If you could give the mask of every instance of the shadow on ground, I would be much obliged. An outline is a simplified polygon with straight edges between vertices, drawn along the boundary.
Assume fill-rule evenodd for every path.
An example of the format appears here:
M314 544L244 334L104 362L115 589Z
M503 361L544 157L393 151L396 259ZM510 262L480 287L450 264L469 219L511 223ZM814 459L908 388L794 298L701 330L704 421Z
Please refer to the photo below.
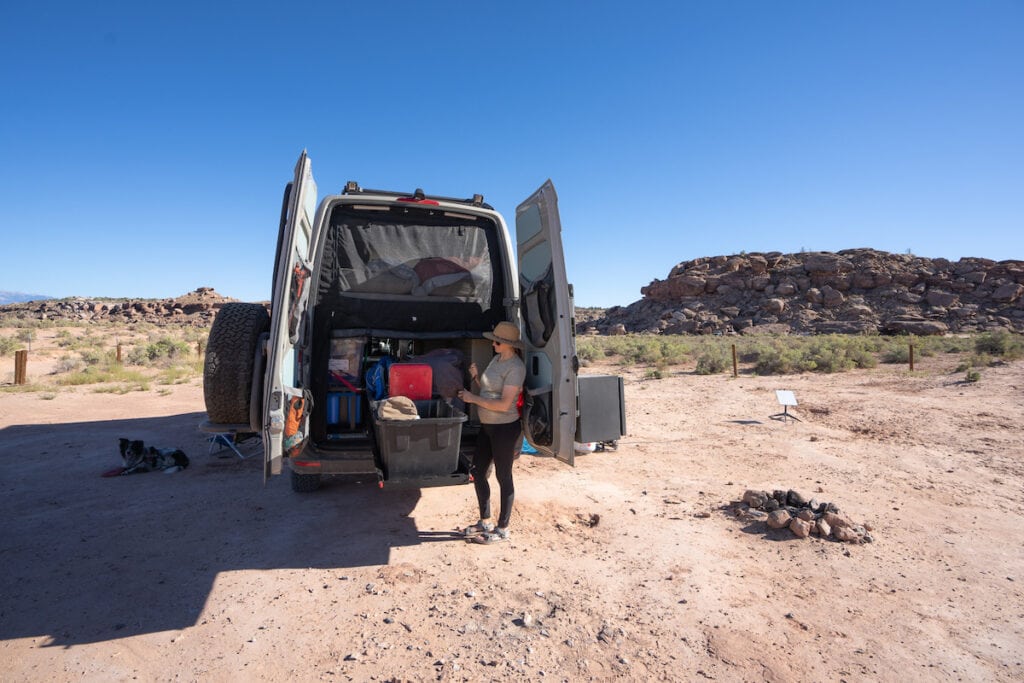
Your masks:
M189 627L198 621L218 572L249 569L336 568L388 564L391 548L423 542L410 515L420 497L417 490L379 490L374 482L330 482L314 494L293 494L286 477L277 477L263 488L261 455L242 460L229 451L212 454L197 426L205 415L194 413L156 418L9 427L0 430L0 510L4 522L0 534L0 639L43 638L39 645L64 646ZM121 464L116 444L120 437L143 439L148 445L183 448L191 459L190 468L175 474L152 473L106 478L99 475Z

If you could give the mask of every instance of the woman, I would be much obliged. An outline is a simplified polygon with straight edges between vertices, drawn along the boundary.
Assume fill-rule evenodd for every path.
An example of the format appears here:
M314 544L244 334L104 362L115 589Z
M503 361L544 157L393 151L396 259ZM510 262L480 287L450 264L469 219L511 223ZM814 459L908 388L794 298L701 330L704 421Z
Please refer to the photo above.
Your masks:
M514 499L512 469L514 458L522 439L522 432L517 404L525 379L525 367L518 350L523 347L518 327L510 322L499 322L492 332L483 335L492 341L495 354L483 373L479 373L475 363L469 367L471 382L479 384L480 389L478 395L463 389L458 395L465 403L477 405L481 427L472 464L474 483L481 517L477 523L465 529L466 539L487 544L509 540L508 530ZM489 473L492 463L499 486L500 509L496 528L491 520Z

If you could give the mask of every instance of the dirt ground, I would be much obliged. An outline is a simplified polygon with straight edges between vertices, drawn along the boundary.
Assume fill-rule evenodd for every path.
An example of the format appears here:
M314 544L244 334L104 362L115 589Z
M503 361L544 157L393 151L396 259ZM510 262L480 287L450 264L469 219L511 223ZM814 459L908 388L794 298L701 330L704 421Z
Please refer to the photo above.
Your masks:
M119 395L64 388L55 395L0 393L0 679L7 680L586 680L857 681L861 680L1016 681L1024 677L1024 362L985 369L980 382L964 385L954 357L921 358L914 374L896 366L825 376L697 376L681 370L662 380L644 379L643 369L625 371L628 432L617 451L581 455L575 468L527 454L516 465L517 498L510 542L492 546L468 545L450 531L476 519L471 486L408 490L378 489L375 481L334 480L313 494L294 494L284 476L263 485L259 444L244 445L245 460L227 451L212 454L198 426L204 410L199 382ZM856 545L792 535L737 520L728 507L748 489L797 489L873 526L874 543ZM116 441L122 436L186 450L192 464L186 471L103 478L99 474L120 464ZM801 422L775 420L775 388L795 391ZM590 374L621 373L617 366L589 367Z

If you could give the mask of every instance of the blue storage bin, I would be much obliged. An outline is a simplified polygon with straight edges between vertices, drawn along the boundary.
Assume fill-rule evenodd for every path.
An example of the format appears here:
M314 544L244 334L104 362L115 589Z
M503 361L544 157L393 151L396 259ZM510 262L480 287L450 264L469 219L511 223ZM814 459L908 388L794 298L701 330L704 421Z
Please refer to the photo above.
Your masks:
M361 410L361 392L341 391L332 391L327 393L326 407L327 411L327 426L345 425L354 430L362 421Z

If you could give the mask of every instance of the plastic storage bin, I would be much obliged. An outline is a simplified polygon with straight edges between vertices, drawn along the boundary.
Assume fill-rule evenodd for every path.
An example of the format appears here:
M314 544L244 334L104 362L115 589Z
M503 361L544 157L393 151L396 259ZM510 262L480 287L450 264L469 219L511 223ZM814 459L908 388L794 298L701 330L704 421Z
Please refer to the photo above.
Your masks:
M459 465L462 425L467 419L466 414L441 400L415 401L420 419L406 420L379 420L377 408L381 402L371 402L371 417L386 479L394 481L446 476L456 472Z
M330 355L328 360L329 380L331 384L355 388L361 386L362 356L365 343L365 338L333 338L330 342Z
M327 395L327 425L332 426L346 425L349 429L354 429L362 422L361 409L361 392L341 391L329 391Z

